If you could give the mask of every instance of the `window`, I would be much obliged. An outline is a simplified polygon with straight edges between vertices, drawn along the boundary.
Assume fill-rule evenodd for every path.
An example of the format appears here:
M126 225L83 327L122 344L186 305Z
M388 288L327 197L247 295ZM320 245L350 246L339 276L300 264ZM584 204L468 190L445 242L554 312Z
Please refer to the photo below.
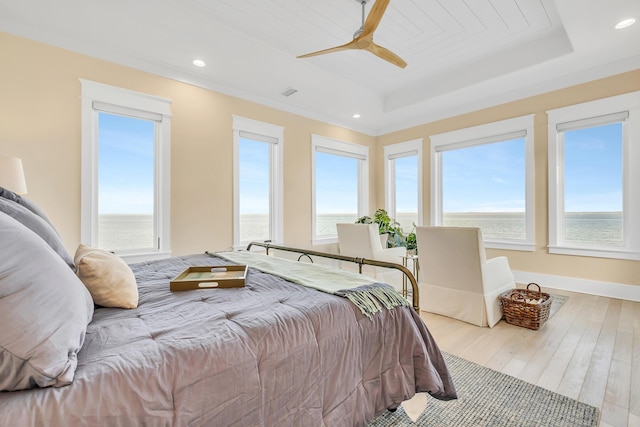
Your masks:
M154 181L155 122L148 120L98 111L98 247L114 251L121 251L156 248L157 234L154 228L154 208L155 204Z
M640 174L636 171L640 160L640 149L630 142L637 141L640 134L640 92L618 96L553 110L547 112L549 119L549 248L552 253L626 259L640 259L640 231L637 219L640 214Z
M165 99L81 79L82 87L82 213L81 238L84 244L115 252L129 261L135 261L169 256L169 187L170 101Z
M405 234L411 232L414 224L418 225L422 224L422 170L421 166L422 156L422 138L396 144L384 146L385 170L385 191L386 209L390 216L400 223Z
M280 244L283 240L283 181L282 177L283 133L284 129L278 126L233 115L234 156L234 248L239 249L245 247L249 242L270 240Z
M486 247L519 250L534 250L533 183L534 179L533 150L533 115L529 115L432 136L431 141L431 223L435 225L456 226L471 226L481 228Z
M337 235L336 224L344 222L354 222L361 216L368 215L368 147L335 140L312 134L312 174L313 178L312 237L313 244L322 244L337 243Z

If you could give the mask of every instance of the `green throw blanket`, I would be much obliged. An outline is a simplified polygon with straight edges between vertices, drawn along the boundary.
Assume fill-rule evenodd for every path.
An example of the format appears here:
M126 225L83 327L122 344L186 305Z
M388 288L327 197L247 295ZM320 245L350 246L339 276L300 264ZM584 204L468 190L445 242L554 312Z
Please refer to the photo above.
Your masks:
M236 263L245 265L283 278L289 281L325 292L347 298L360 309L362 313L370 318L384 307L390 309L400 306L410 306L409 302L390 286L375 281L367 277L357 273L321 265L289 260L246 251L226 252L216 253L216 255Z

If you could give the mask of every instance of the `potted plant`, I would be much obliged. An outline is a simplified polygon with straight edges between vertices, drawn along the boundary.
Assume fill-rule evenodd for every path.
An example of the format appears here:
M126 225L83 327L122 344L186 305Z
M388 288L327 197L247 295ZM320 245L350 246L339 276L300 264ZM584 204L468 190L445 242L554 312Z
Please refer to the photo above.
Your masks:
M413 224L413 227L411 232L407 234L406 239L407 256L408 255L413 255L417 254L417 243L415 231L415 224Z
M374 223L378 224L380 235L387 234L387 247L406 246L406 238L403 233L400 224L395 220L390 217L385 209L378 209L374 214L373 218L366 216L360 217L355 223L363 223L367 224Z

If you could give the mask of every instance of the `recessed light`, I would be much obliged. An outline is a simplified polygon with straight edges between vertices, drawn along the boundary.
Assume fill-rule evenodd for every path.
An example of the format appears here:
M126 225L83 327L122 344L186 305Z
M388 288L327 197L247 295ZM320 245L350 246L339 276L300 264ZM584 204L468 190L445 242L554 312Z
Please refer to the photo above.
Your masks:
M191 62L196 66L200 67L204 67L206 64L203 60L199 59L195 59Z
M361 115L356 113L356 115L355 113L352 117L356 119L361 117Z
M636 19L634 18L630 18L619 21L614 28L617 29L621 29L626 28L632 25L636 22Z

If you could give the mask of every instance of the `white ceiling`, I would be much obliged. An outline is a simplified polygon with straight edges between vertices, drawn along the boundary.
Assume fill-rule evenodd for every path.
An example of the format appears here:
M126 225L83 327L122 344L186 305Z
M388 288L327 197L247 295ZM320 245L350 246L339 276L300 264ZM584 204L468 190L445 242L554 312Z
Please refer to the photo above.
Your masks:
M640 22L622 31L612 28L622 18L635 17L640 21L640 0L391 0L374 37L376 43L393 51L409 63L403 70L365 51L352 50L301 59L295 56L347 43L361 24L361 5L355 0L0 0L0 30L218 91L373 135L381 134L634 69L640 68ZM191 61L197 57L208 63L205 68L195 67ZM288 98L281 94L289 87L299 90ZM368 0L367 14L375 0ZM358 120L351 117L354 113L362 114Z

